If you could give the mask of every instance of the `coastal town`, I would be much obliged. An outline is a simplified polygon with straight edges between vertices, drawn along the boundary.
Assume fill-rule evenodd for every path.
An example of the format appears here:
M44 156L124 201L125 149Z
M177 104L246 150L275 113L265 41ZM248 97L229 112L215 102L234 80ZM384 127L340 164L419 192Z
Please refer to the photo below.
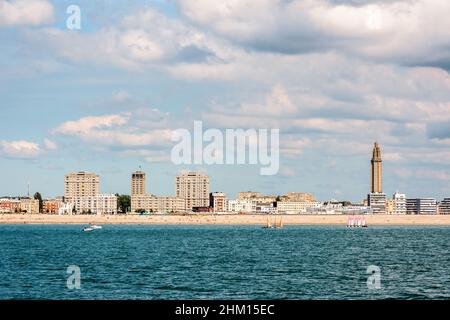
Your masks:
M404 194L395 192L390 200L382 190L382 166L381 149L377 141L373 148L370 171L370 192L365 199L358 203L334 200L324 201L317 201L314 195L306 192L291 192L281 195L267 195L254 191L239 191L236 199L229 199L225 193L218 191L210 192L210 179L208 175L202 172L182 172L175 177L175 195L159 196L146 192L146 173L140 170L131 173L131 195L105 194L100 192L100 176L94 173L84 172L67 173L64 178L64 196L51 199L43 199L39 193L35 193L33 197L29 195L25 197L0 197L0 214L14 213L72 215L114 215L118 214L137 215L166 214L275 214L293 215L297 214L310 215L377 215L446 215L450 214L450 198L445 198L439 202L434 198L409 198Z

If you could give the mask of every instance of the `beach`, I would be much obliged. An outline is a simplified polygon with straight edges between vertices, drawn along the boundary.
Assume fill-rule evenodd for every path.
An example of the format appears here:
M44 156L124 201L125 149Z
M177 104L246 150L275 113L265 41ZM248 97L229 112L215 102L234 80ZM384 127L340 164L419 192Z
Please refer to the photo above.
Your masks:
M67 215L42 214L0 214L0 224L78 224L82 225L91 223L94 224L127 224L182 225L265 225L269 216L270 223L274 224L276 219L278 224L282 218L283 225L346 225L351 216L345 215L277 215L231 214L195 214L177 215L173 214L161 215L157 214L151 215ZM364 215L365 221L369 225L450 225L450 215Z

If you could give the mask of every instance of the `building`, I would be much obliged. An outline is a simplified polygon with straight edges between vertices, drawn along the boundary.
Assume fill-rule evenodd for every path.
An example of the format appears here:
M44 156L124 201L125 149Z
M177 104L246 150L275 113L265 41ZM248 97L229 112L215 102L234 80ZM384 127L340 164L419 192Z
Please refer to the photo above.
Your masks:
M93 196L84 196L75 198L73 203L76 213L81 214L117 214L117 196L113 194L97 194Z
M418 199L406 199L406 214L411 214L409 215L418 214Z
M99 193L99 176L93 173L83 172L78 172L76 173L70 173L65 176L65 191L64 195L65 201L72 202L75 198L80 197L85 197L94 196Z
M401 215L403 215L407 213L406 204L406 195L397 192L393 194L394 210L394 214Z
M247 213L256 212L256 202L253 201L248 199L237 199L233 200L228 200L227 209L228 212L243 212Z
M38 199L26 198L22 198L24 199L20 199L20 211L24 213L38 214L39 212L39 201Z
M47 199L43 200L43 213L50 214L58 214L59 212L59 210L63 204L63 203L62 199Z
M60 215L73 214L74 207L73 203L62 203L61 207L59 208L58 213Z
M146 193L146 174L141 171L137 171L132 173L131 184L131 196L141 195L145 195Z
M450 214L450 198L444 198L444 199L439 205L439 214Z
M209 206L213 208L213 212L223 212L227 211L227 201L226 194L222 192L212 192L214 193L210 193L210 197Z
M371 183L370 192L373 193L382 193L382 167L381 150L379 145L378 142L375 142L371 161Z
M172 213L185 212L185 200L174 196L158 196L147 194L145 195L136 195L131 197L131 212L135 213L142 212L151 212Z
M383 193L370 193L368 196L368 206L373 210L371 211L375 214L385 214L386 212L386 195Z
M17 199L3 198L1 199L0 200L0 213L19 213L21 209L21 204L20 200Z
M302 192L288 192L281 197L282 201L301 202L316 202L316 201L315 197L311 194Z
M393 199L389 199L387 200L386 201L386 214L390 215L395 214L395 201Z
M238 195L238 199L240 200L244 200L252 198L257 198L262 197L262 194L260 192L246 191L244 192L239 192Z
M287 214L299 214L313 211L315 210L307 210L310 209L317 209L322 205L318 202L306 201L278 201L274 203L278 213Z
M407 199L406 202L406 206L407 214L418 214L427 215L436 214L438 213L438 209L437 200L434 198L418 198L414 199Z
M207 175L197 172L185 172L178 175L175 179L175 187L176 197L184 199L185 203L185 211L191 211L195 207L205 207L209 206L209 178Z

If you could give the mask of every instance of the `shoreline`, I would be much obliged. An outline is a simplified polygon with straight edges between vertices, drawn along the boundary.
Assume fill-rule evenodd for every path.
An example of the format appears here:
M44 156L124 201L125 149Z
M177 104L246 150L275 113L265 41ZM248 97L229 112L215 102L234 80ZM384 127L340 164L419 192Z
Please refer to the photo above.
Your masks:
M267 222L268 216L271 223L275 223L275 217L279 223L281 216L284 225L347 225L349 215L280 215L232 214L200 214L178 215L173 214L163 215L66 215L41 214L0 214L0 224L72 224L76 225L95 224L140 225L146 224L153 225L259 225L264 226ZM363 215L368 225L446 225L450 226L450 215Z

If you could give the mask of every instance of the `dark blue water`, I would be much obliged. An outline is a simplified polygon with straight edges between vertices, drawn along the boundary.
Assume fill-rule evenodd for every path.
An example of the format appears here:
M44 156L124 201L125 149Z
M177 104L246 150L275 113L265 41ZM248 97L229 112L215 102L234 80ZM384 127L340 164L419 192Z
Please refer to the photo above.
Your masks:
M332 226L290 226L277 230L266 230L256 226L108 226L91 233L81 233L82 226L58 226L0 225L0 299L294 299L450 299L450 227L373 227L366 229L350 229ZM66 283L69 276L66 272L69 265L78 265L81 271L81 289L68 290ZM366 268L371 265L377 266L381 269L379 289L368 289Z

